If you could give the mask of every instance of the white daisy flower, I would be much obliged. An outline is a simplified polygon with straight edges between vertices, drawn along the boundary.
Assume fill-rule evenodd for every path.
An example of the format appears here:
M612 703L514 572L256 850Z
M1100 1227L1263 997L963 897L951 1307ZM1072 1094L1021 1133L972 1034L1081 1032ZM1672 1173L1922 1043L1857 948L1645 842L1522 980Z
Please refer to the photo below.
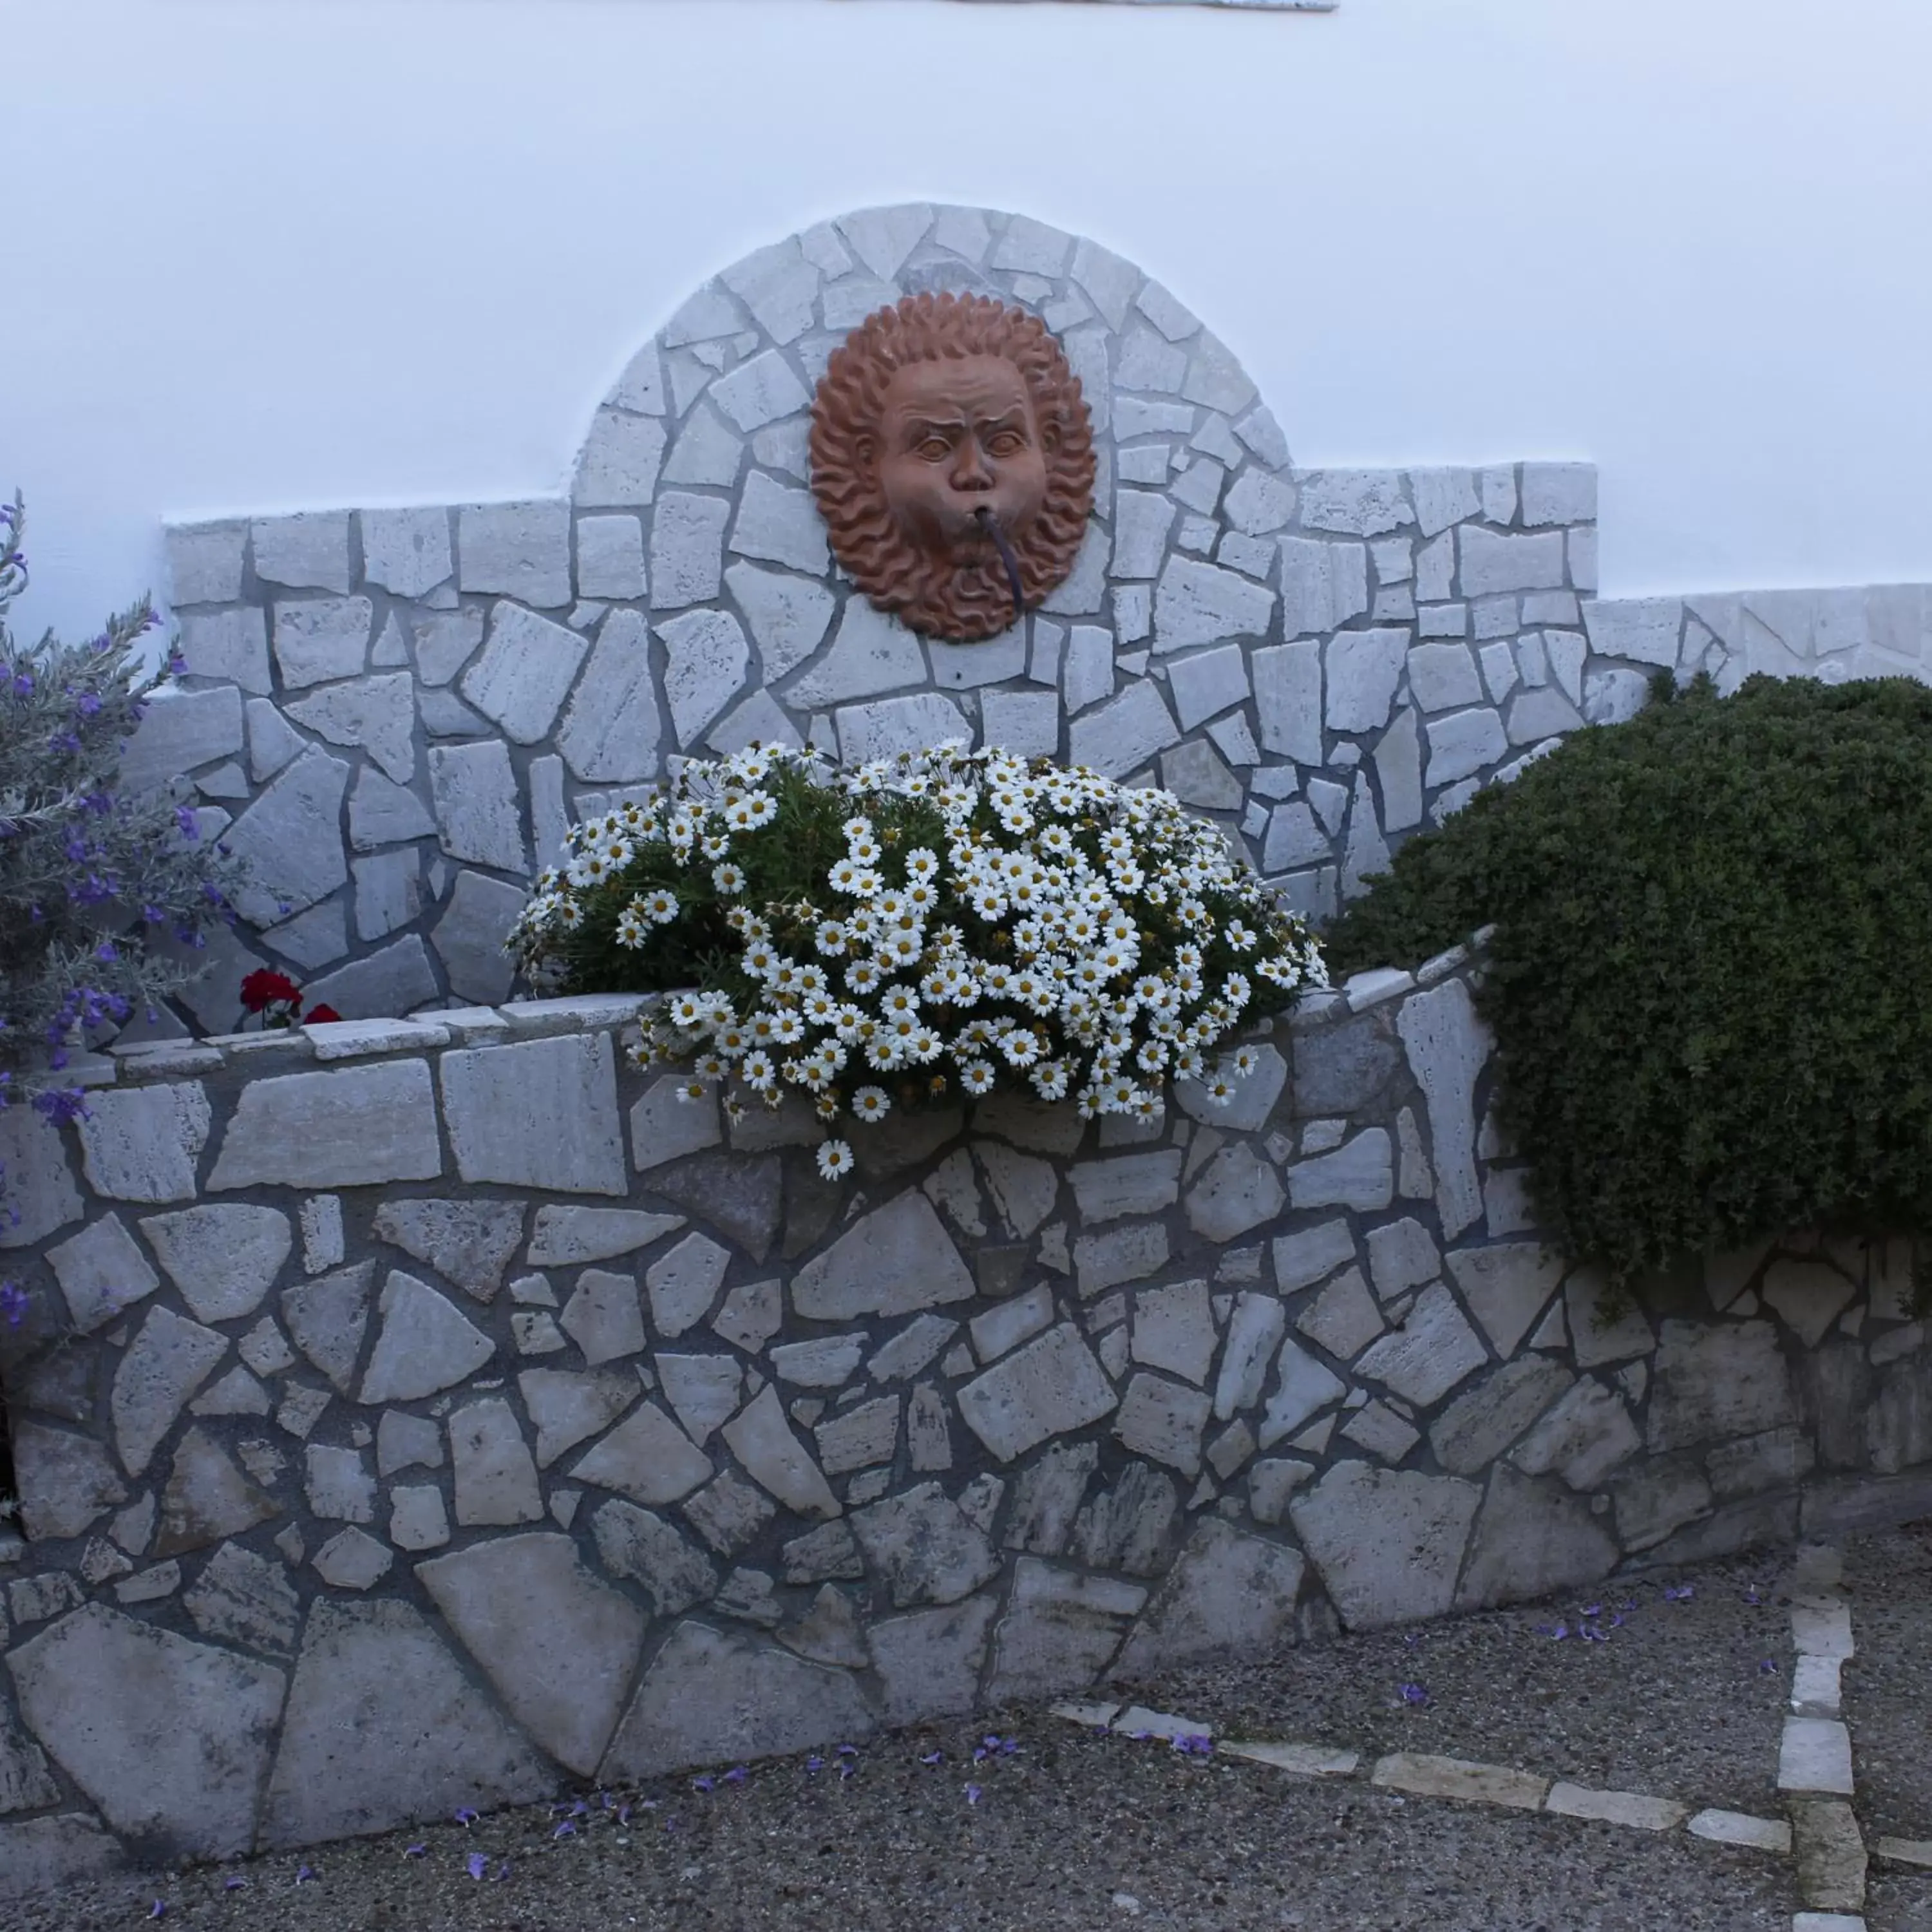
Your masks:
M817 1165L821 1176L828 1180L838 1179L850 1171L854 1164L854 1156L849 1144L843 1140L830 1139L820 1144L817 1153Z
M870 1123L883 1119L890 1110L891 1103L884 1089L869 1084L856 1089L851 1098L851 1112L860 1119Z

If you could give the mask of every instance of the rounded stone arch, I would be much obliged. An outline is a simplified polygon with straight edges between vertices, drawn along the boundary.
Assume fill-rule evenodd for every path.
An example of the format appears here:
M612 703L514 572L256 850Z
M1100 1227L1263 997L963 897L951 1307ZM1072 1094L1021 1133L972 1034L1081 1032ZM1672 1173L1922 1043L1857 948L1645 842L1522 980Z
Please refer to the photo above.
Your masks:
M848 214L756 250L704 284L632 358L596 413L576 465L572 492L580 595L632 604L646 617L664 695L666 753L710 754L756 740L811 741L849 760L955 736L1073 759L1126 776L1165 758L1164 776L1202 808L1236 813L1246 791L1240 767L1258 763L1249 651L1282 637L1276 551L1296 503L1283 435L1234 356L1175 296L1120 256L1019 214L911 203ZM1037 314L1060 340L1090 410L1097 462L1094 512L1071 574L1036 612L997 638L964 645L926 640L871 607L833 561L809 487L808 433L812 397L830 354L866 316L911 292L985 293Z

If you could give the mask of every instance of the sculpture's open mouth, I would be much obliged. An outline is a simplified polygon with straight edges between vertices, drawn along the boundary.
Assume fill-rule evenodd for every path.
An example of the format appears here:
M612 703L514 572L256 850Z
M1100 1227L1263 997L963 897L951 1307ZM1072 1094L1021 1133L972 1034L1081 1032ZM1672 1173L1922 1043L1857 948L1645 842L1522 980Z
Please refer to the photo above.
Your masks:
M979 526L992 539L999 551L1006 570L1012 596L1015 620L1016 623L1024 616L1024 600L1018 563L1010 543L995 514L989 506L982 505L974 514Z

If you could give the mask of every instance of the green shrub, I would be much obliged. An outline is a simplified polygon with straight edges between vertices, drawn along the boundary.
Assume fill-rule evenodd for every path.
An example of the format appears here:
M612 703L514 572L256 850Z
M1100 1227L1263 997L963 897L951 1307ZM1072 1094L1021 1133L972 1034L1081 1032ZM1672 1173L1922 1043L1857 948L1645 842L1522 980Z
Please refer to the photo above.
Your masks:
M1627 724L1576 733L1510 786L1487 791L1439 829L1416 837L1326 937L1336 976L1372 964L1415 962L1495 922L1480 1006L1497 1034L1502 1119L1532 1164L1532 1192L1542 1224L1573 1256L1605 1262L1616 1278L1804 1226L1921 1234L1932 1218L1932 689L1905 679L1829 685L1756 677L1724 699L1702 679L1680 694L1660 679L1650 706Z

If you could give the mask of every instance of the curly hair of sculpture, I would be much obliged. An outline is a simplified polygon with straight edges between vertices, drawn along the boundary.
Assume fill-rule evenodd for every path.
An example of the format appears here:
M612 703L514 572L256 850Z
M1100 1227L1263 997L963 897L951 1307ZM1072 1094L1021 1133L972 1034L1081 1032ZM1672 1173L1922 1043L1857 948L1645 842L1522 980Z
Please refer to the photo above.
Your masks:
M992 638L1043 599L1070 574L1092 505L1096 466L1090 412L1059 343L1037 317L990 297L946 293L911 296L868 316L832 356L815 396L811 443L813 490L836 557L870 602L922 634L962 643Z

